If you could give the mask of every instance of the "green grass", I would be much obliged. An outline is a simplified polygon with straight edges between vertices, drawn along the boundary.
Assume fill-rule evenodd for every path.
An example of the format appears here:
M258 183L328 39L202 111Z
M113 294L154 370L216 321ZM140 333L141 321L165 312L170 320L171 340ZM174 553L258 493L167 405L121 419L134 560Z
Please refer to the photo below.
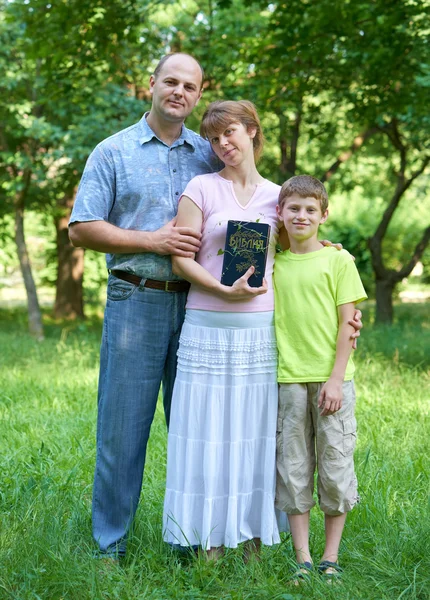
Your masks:
M264 549L261 563L244 566L239 550L230 550L216 565L208 565L204 560L175 555L161 540L161 522L165 464L166 435L160 406L153 426L141 500L125 564L108 568L92 558L90 503L95 451L96 392L98 369L98 352L101 324L97 319L79 325L53 323L46 317L46 341L40 344L27 335L24 311L0 311L0 456L0 598L21 600L34 599L118 600L217 599L245 600L264 599L430 599L430 514L429 497L430 451L429 394L430 329L423 304L396 306L396 321L391 329L372 325L372 308L365 315L365 329L356 355L359 434L356 463L362 501L348 518L340 559L345 571L342 586L328 586L315 577L306 588L292 589L287 584L293 557L290 540L286 535L281 545ZM322 514L316 508L312 515L312 549L317 559L323 548Z

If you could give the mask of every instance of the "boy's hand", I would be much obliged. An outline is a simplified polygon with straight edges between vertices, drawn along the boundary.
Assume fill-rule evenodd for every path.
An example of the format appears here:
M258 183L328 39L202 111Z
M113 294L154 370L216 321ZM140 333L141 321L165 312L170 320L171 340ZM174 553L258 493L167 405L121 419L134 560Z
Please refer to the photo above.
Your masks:
M342 406L343 396L343 392L342 388L343 380L339 379L331 378L323 385L318 401L318 408L322 408L321 412L321 416L331 415L338 411Z
M351 334L351 339L353 339L352 349L353 347L354 351L357 347L357 339L360 335L360 331L363 326L363 324L361 320L362 316L361 310L357 309L356 309L354 313L354 316L352 320L348 321L349 325L351 325L355 329L354 333Z

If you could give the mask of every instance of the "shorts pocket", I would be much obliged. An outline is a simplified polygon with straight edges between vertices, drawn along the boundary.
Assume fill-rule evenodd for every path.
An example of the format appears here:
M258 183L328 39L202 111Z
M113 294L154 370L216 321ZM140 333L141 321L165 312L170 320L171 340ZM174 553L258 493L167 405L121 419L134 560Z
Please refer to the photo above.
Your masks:
M110 278L107 288L107 299L114 301L119 301L128 299L134 292L138 287L138 286L132 283L116 278Z
M357 424L356 420L354 417L347 420L343 421L343 454L346 456L351 455L354 451L356 443L356 436Z
M338 461L343 456L343 422L335 415L330 415L325 417L321 418L319 431L317 435L317 447L320 457L332 461Z

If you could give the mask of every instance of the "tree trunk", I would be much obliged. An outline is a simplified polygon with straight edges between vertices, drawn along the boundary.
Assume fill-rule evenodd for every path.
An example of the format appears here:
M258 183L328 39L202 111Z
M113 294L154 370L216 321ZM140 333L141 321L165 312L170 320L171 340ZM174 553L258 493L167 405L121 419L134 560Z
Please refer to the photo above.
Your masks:
M44 334L43 330L42 317L38 300L37 292L33 276L25 239L24 228L24 201L23 203L22 193L16 204L15 217L15 239L19 261L27 295L28 314L29 330L30 334L40 341L44 340Z
M300 102L297 108L295 115L293 125L289 122L283 113L280 114L279 121L279 144L281 153L280 170L280 175L282 184L286 180L295 175L297 166L297 151L300 132L300 128L302 112L302 106ZM291 141L290 148L288 148L288 141L289 137Z
M393 318L393 293L396 283L390 279L380 279L376 278L376 322L381 323L392 324Z
M324 172L320 178L323 183L327 181L335 174L339 167L349 160L363 145L366 140L380 130L376 127L373 127L366 130L359 135L354 139L352 144L349 149L341 153L331 167Z
M59 212L54 220L56 229L57 255L58 264L56 288L56 295L54 309L54 317L59 319L64 318L71 319L84 318L83 291L84 251L82 248L74 248L70 242L68 235L68 222L74 198L71 195L63 198L59 207Z
M289 161L288 154L288 142L287 121L286 117L281 113L279 117L279 142L281 157L279 169L280 176L281 182L285 181L290 174L288 172Z

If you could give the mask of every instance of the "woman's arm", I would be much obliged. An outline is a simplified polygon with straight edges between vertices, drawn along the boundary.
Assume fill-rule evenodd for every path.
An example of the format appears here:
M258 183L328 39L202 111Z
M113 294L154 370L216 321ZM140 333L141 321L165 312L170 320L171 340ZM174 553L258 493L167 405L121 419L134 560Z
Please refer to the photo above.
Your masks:
M195 254L193 258L189 258L176 256L172 256L172 268L174 273L180 276L204 290L213 294L225 300L232 301L240 301L249 300L256 296L267 292L267 284L265 281L262 287L255 288L248 286L248 279L254 271L253 266L239 279L231 287L223 285L203 267L195 261ZM198 231L202 230L203 217L202 212L192 200L186 196L183 196L179 204L176 226L191 228Z

